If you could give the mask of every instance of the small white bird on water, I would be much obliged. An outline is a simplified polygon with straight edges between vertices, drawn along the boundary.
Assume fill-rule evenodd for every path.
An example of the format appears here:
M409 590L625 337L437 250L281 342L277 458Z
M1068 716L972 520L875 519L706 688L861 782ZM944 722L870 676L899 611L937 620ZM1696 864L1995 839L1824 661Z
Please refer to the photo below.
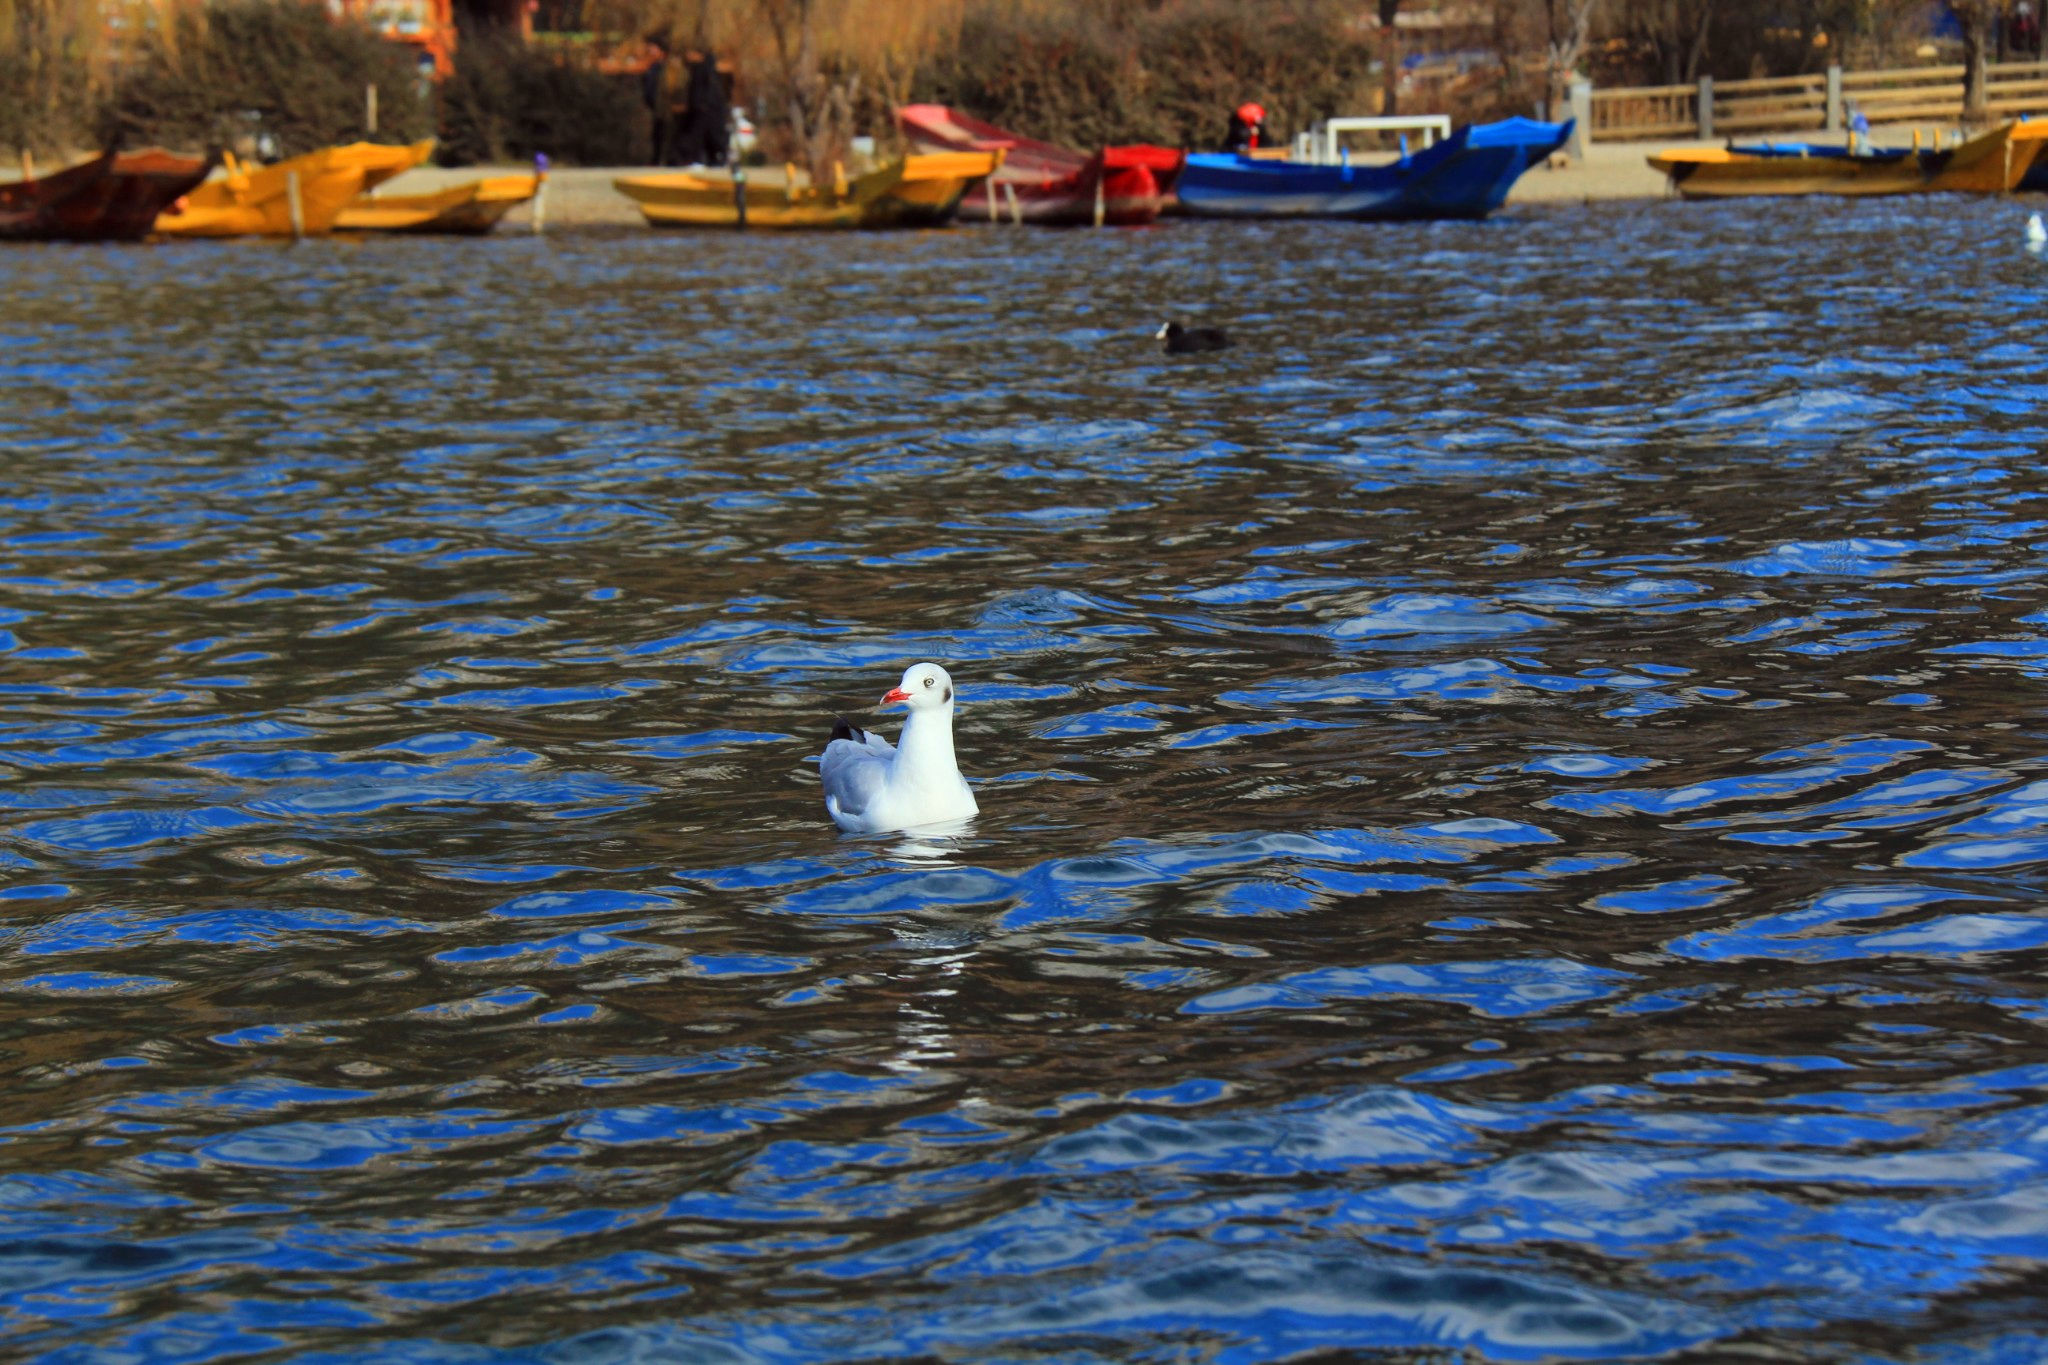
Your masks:
M2044 225L2041 213L2034 213L2030 218L2026 227L2026 243L2029 249L2038 252L2048 245L2048 225Z
M843 831L873 833L960 820L976 814L979 808L955 761L951 727L955 703L953 682L944 668L932 663L919 663L906 670L900 683L881 698L880 705L902 702L909 712L897 746L839 719L821 758L820 773L828 814Z

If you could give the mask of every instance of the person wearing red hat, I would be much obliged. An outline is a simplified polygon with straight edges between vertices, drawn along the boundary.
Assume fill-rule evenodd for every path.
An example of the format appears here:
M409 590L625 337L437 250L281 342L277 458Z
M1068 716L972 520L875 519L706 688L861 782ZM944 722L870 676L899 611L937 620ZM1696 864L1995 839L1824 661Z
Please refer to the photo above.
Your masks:
M1244 153L1260 148L1265 133L1264 122L1267 113L1260 104L1248 101L1239 106L1231 114L1227 133L1225 151Z

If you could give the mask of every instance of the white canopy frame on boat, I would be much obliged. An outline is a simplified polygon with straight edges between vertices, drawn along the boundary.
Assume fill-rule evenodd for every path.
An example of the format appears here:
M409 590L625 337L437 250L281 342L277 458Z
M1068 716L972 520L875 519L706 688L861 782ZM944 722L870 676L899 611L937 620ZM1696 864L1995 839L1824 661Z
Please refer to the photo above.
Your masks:
M1423 135L1422 147L1426 149L1440 139L1446 139L1451 135L1452 123L1448 115L1431 114L1427 115L1353 117L1327 119L1296 136L1293 154L1294 160L1323 165L1338 164L1342 159L1339 139L1343 133L1358 131L1420 131Z

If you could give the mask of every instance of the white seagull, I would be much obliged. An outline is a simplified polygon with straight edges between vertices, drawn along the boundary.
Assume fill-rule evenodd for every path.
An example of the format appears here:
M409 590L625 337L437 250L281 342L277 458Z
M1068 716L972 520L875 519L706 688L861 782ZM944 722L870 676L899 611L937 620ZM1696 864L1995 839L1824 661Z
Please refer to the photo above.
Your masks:
M900 683L881 698L880 705L902 702L909 712L897 747L838 718L821 760L820 773L828 814L843 831L873 833L960 820L976 814L979 808L955 761L951 728L955 702L953 682L944 668L932 663L919 663L906 670Z

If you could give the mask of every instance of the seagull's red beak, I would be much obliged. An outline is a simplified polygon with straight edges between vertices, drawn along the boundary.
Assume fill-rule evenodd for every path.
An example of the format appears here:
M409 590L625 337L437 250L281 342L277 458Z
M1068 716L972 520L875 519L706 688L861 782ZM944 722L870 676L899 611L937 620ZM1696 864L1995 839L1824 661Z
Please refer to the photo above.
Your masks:
M910 699L910 694L898 686L892 689L881 698L878 705L885 706L894 703L907 703Z

